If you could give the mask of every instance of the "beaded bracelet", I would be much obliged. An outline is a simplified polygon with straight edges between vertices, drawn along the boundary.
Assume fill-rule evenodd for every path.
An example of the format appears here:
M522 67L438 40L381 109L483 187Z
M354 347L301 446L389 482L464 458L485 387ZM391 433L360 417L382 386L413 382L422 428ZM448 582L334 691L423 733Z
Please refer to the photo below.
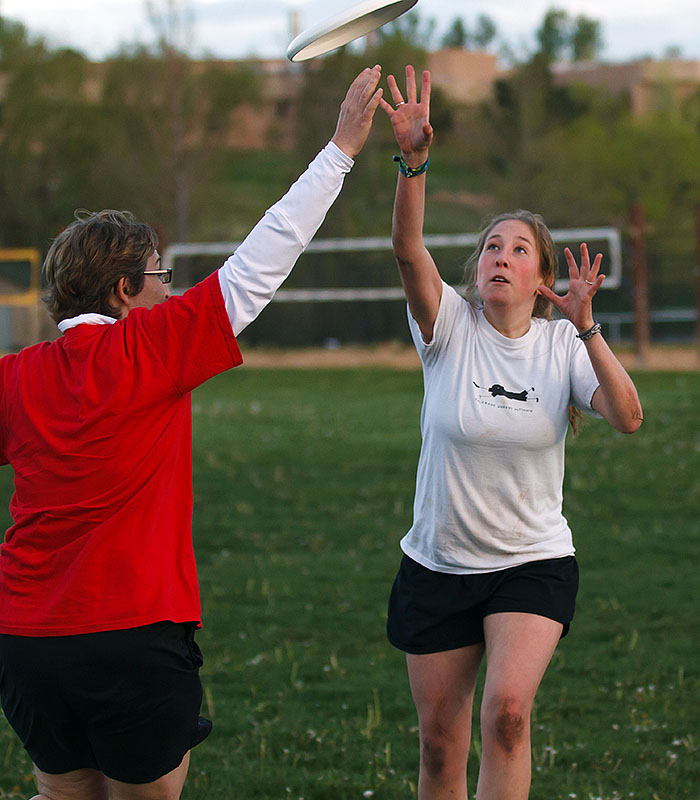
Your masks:
M594 323L592 327L586 331L582 333L577 334L577 338L578 338L585 342L592 338L595 335L600 332L602 327L600 323Z
M429 158L421 165L416 168L409 167L400 155L393 156L393 160L398 163L400 172L407 178L411 178L423 174L427 169L429 165Z

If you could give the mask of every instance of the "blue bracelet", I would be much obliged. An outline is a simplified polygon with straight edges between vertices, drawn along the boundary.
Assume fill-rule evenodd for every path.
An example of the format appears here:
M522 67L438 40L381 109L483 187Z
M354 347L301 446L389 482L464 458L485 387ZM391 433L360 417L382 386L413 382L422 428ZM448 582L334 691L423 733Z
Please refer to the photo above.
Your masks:
M429 158L420 166L416 168L409 167L400 155L394 155L393 160L399 164L399 170L405 177L410 178L423 174L427 169L429 165Z

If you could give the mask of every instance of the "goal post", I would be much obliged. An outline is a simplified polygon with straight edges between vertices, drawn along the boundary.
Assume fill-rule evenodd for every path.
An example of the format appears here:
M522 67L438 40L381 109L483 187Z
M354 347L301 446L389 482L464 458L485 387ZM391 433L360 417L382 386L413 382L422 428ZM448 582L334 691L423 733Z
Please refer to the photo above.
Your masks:
M606 278L602 288L609 289L618 289L622 279L622 245L619 229L611 227L551 229L552 237L558 248L559 272L554 289L559 292L565 291L568 284L568 273L563 255L564 247L570 247L578 257L578 247L581 242L587 242L592 253L603 252ZM398 285L378 286L287 288L281 287L275 295L275 302L339 302L397 300L404 299L403 289ZM216 257L223 259L234 253L241 241L225 242L177 243L168 246L163 255L164 266L173 268L173 284L180 289L186 288L189 281L184 284L178 279L177 262L187 258L209 257L207 273L221 265L212 260ZM304 254L365 253L369 252L392 251L391 237L365 237L361 238L343 238L313 239ZM429 234L424 236L425 245L434 253L446 248L463 248L465 260L478 241L478 233L462 234ZM204 277L206 273L192 276L198 280Z
M246 344L285 347L329 346L337 342L370 344L385 341L407 341L405 298L396 266L390 237L365 237L361 238L319 238L312 240L290 276L276 293L270 306L245 333ZM568 285L568 270L562 253L567 245L576 253L581 242L586 240L591 251L604 253L605 289L618 289L622 276L621 236L616 228L573 228L552 230L557 248L559 272L555 287L561 294ZM163 250L164 265L173 268L173 293L180 293L218 268L241 242L176 243ZM477 243L478 233L468 234L431 234L424 237L444 280L458 289L462 286L465 262Z
M41 328L40 307L41 275L41 252L35 248L0 248L0 349L11 349L39 342Z

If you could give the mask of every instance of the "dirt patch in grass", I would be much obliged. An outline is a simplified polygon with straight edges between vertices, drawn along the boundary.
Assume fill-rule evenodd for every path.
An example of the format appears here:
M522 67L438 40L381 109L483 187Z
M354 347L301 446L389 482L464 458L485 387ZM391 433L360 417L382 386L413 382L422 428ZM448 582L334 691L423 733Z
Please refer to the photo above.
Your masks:
M329 368L384 367L399 369L420 369L420 364L415 348L399 343L384 343L366 347L352 346L333 348L274 349L264 348L242 348L245 365L256 368L278 368L282 367L306 369ZM700 349L692 346L664 346L658 345L650 348L645 360L641 361L630 347L616 348L616 353L625 367L631 370L643 369L653 371L700 371Z

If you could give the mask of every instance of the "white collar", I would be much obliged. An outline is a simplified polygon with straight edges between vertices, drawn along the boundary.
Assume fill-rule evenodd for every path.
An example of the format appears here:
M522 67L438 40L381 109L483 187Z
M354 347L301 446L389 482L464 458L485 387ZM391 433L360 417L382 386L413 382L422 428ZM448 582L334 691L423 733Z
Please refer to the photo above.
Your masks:
M58 323L58 327L62 334L69 329L82 324L95 325L112 324L118 321L114 318L96 313L85 313L62 321Z

